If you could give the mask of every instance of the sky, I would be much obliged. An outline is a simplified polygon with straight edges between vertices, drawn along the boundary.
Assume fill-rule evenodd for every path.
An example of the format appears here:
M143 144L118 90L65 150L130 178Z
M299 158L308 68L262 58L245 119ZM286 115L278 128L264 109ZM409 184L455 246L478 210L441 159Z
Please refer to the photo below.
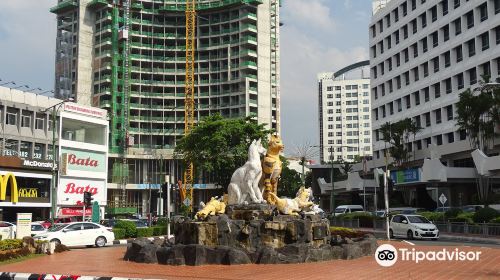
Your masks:
M333 72L353 63L368 59L368 27L371 15L371 0L284 0L281 12L281 20L284 25L280 28L281 38L281 135L285 144L287 155L293 155L298 148L308 145L319 145L318 103L317 88L317 74L321 72ZM50 7L55 6L57 0L0 0L0 84L11 81L16 82L16 86L27 85L31 88L54 89L54 66L56 23L56 16L49 12Z

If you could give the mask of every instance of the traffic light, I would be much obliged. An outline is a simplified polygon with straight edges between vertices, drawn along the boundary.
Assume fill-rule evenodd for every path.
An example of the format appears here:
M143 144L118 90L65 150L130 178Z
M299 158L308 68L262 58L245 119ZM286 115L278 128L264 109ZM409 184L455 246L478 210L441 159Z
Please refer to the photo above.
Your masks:
M92 199L93 201L92 194L89 192L84 192L84 200L83 200L86 207L90 207L92 204Z

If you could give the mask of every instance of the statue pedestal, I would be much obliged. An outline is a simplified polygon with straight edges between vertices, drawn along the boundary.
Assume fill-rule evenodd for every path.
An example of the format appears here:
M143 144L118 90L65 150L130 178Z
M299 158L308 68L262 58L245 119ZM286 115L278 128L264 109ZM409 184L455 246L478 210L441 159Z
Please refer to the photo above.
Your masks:
M230 219L235 220L242 220L246 221L262 219L262 220L266 220L271 218L276 207L273 205L262 203L260 204L234 205L230 205L226 206L226 214Z

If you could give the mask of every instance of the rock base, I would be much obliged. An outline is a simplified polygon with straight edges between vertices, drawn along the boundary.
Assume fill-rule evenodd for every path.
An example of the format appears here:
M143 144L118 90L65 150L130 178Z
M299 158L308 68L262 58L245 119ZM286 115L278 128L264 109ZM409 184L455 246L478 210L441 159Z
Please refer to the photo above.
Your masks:
M228 215L213 216L204 221L198 221L182 220L175 224L175 245L168 241L160 242L152 242L146 239L138 239L129 244L124 259L144 263L156 263L172 265L191 265L222 264L227 265L257 263L256 264L298 263L324 261L335 259L352 259L367 255L372 255L377 247L376 239L371 234L359 239L340 238L339 236L331 237L328 220L322 219L317 215L307 215L300 217L276 214L271 206L258 204L229 207Z

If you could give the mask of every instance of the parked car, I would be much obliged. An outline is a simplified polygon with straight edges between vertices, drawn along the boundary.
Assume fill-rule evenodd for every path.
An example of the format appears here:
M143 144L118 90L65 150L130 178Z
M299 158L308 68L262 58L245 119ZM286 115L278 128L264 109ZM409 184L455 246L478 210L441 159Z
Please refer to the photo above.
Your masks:
M0 235L2 238L3 239L11 239L15 238L16 232L16 225L13 223L4 221L0 221Z
M359 205L339 205L335 210L335 214L333 215L337 216L343 214L351 213L356 212L364 212L364 210L363 206Z
M378 217L380 218L385 217L385 211L383 210L379 210L377 211L371 212L373 216Z
M38 240L45 240L59 244L63 244L67 246L91 246L104 247L107 243L111 243L115 240L114 234L112 231L101 225L89 222L74 222L70 223L57 225L51 228L45 233L35 235L34 238Z
M39 222L32 222L31 225L31 236L35 236L34 235L43 233L47 232L47 228L46 228Z
M408 239L412 239L416 238L421 239L428 239L437 240L439 237L439 231L436 226L423 216L417 215L407 215L399 214L393 216L390 222L390 234L391 238L396 236L401 237L405 237Z

